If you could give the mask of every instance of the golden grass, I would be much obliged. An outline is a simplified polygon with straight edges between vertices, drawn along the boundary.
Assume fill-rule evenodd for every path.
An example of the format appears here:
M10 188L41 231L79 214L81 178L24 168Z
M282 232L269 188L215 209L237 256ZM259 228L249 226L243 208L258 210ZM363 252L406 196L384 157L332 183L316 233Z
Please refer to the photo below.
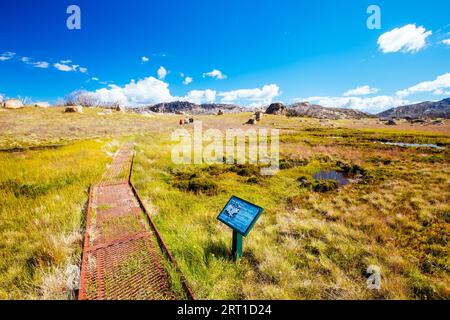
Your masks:
M0 113L0 149L63 144L62 148L11 153L0 153L0 245L0 298L66 298L80 254L80 231L83 227L83 207L86 203L88 186L101 175L118 142L107 143L102 139L111 137L138 141L133 180L148 207L152 211L157 225L198 298L213 299L449 299L450 293L448 237L450 232L449 225L450 173L449 165L450 125L422 127L402 125L395 127L380 126L373 118L356 122L345 120L322 122L318 120L265 116L257 126L282 129L281 152L284 159L305 159L304 163L281 171L274 177L253 177L239 174L226 166L175 166L170 159L170 133L178 127L179 116L146 117L130 114L98 115L99 109L86 109L84 114L64 114L62 108L37 109L26 108ZM252 201L266 209L244 244L244 257L237 264L230 259L231 231L215 219L228 199L233 194ZM367 173L366 180L326 193L319 193L300 186L297 179L302 176L309 177L320 169L331 169L337 167L337 160L362 167ZM176 186L183 172L195 173L217 186L217 194L197 194ZM204 122L204 128L246 128L243 124L251 114L194 117ZM369 265L380 266L382 274L382 290L374 291L366 288L366 270ZM425 148L404 148L382 145L379 141L396 141L439 144L447 148L441 152Z
M0 153L0 217L0 257L0 298L7 299L39 298L68 298L71 294L69 286L73 284L68 280L77 270L70 266L77 265L80 257L85 205L90 184L101 175L109 158L104 151L104 141L85 141L57 149L11 153Z

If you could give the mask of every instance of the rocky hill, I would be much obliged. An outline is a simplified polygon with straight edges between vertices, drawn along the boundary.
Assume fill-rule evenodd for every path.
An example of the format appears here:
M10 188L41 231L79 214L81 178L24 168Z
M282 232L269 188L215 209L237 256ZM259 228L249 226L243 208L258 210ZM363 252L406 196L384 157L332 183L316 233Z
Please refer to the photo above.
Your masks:
M244 108L235 105L227 104L197 104L185 101L174 101L176 102L162 103L144 108L152 112L158 113L195 114L217 114L220 110L224 113L233 113L240 112L244 110Z
M273 104L266 110L266 113L271 114L285 114L292 117L308 117L322 119L358 119L365 118L373 116L357 110L342 108L326 108L319 105L311 104L307 102L300 102L287 106L287 107L279 103Z
M436 102L424 102L416 104L402 106L390 109L386 111L379 113L378 116L384 118L446 118L450 118L450 98L449 98Z

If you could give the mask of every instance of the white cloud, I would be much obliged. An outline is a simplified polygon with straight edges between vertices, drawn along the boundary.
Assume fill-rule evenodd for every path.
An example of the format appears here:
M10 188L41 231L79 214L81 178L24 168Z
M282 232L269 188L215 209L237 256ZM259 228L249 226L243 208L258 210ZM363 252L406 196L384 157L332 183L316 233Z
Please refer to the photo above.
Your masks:
M211 103L215 102L216 98L216 94L217 94L215 90L207 89L205 90L193 90L189 92L186 96L178 98L175 99L178 100L188 101L192 103L202 104L203 103Z
M99 81L99 78L95 77L92 77L91 80L95 81Z
M21 61L28 65L31 65L37 68L45 69L49 67L49 63L44 61L32 62L31 58L27 57L23 57L22 56Z
M448 45L450 45L450 39L445 39L447 40L443 40L442 43Z
M69 60L63 60L58 63L53 64L54 67L60 71L67 72L75 72L79 71L81 73L87 73L88 69L84 67L80 67L80 65L69 64L73 61Z
M259 105L270 104L274 98L280 95L280 90L278 86L274 84L269 84L271 85L266 85L261 88L249 89L242 89L219 93L218 96L222 97L221 101L224 103L248 102L252 102L252 105Z
M40 68L45 69L49 67L49 63L44 61L38 61L40 62L36 62L32 63L33 66L37 68Z
M128 84L122 87L115 85L110 85L106 88L99 89L93 92L87 92L91 97L103 104L113 103L119 103L126 106L140 106L157 103L173 101L173 98L170 93L167 83L164 82L153 77L148 77L136 82L133 80Z
M228 77L219 70L215 69L210 72L204 73L203 74L203 78L208 77L214 78L220 80L226 79Z
M0 61L6 61L12 59L17 54L13 52L6 52L2 54L0 54Z
M166 69L162 66L160 66L160 67L157 71L158 78L163 81L168 73Z
M169 84L153 77L148 77L137 81L132 80L123 87L111 84L104 88L99 89L95 91L82 93L102 104L119 103L126 106L142 106L164 102L179 101L188 101L194 103L214 103L219 96L222 102L226 103L237 102L247 105L259 105L271 103L272 99L280 94L279 87L273 84L254 89L242 89L217 93L217 91L210 89L189 91L185 96L173 96L169 89Z
M385 33L380 36L377 42L380 50L384 53L400 52L416 52L422 49L426 46L426 40L431 34L432 36L432 31L428 31L422 26L418 27L414 24L409 24L401 28L396 28L390 31Z
M376 88L371 88L370 86L366 85L365 86L361 86L354 89L349 90L342 95L347 97L350 96L361 96L373 94L377 93L379 90Z
M378 113L385 110L402 105L408 104L410 102L397 96L377 96L373 97L368 97L364 98L360 97L312 97L305 99L295 99L301 101L307 101L311 103L320 105L325 107L334 108L345 108L354 109L366 112L373 113Z
M61 63L55 63L53 66L57 69L64 72L69 72L76 71L76 68L78 68L78 66L71 66Z
M142 62L145 63L149 61L149 58L145 56L144 55L141 59Z
M425 81L415 85L407 89L398 91L396 94L401 97L405 97L412 94L423 93L428 93L435 92L440 90L442 91L445 89L450 88L450 73L446 73L439 76L434 80L430 81Z
M186 76L183 82L184 85L188 85L193 82L193 78L188 76L187 78Z

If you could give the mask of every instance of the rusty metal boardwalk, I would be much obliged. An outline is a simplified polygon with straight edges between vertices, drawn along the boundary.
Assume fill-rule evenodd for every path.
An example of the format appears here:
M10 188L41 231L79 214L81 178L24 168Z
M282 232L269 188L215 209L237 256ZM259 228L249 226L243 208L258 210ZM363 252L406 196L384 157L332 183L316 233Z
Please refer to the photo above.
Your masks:
M170 279L163 265L164 256L158 244L157 236L144 219L145 215L138 196L134 191L129 179L131 171L133 155L133 148L132 144L127 144L116 153L112 163L106 171L99 184L92 186L90 192L86 221L86 228L83 251L79 299L84 300L153 300L180 299L171 289Z

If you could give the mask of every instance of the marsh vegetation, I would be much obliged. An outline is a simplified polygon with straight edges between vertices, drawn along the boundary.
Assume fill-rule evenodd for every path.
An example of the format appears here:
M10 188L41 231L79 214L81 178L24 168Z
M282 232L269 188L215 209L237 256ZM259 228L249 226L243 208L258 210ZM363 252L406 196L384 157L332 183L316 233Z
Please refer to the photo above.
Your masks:
M405 126L388 128L378 125L376 119L363 119L358 122L338 120L324 124L314 119L265 116L258 126L281 128L280 146L281 150L280 170L276 176L260 176L258 167L250 165L176 165L172 163L170 134L179 124L175 116L146 117L126 114L98 115L98 111L90 110L80 115L65 115L58 109L27 109L0 113L0 147L5 151L0 154L0 298L70 298L70 273L79 262L88 188L102 173L119 143L132 140L137 143L133 180L164 238L197 297L205 299L448 299L450 295L449 251L450 213L450 125L446 124L435 129ZM231 231L215 218L232 194L263 206L266 210L244 243L244 256L237 264L230 259ZM199 117L206 127L223 129L242 126L249 114ZM367 290L367 268L371 264L381 268L382 286L380 290ZM445 149L424 147L406 148L379 142L435 144ZM63 145L57 148L44 148L50 145Z

